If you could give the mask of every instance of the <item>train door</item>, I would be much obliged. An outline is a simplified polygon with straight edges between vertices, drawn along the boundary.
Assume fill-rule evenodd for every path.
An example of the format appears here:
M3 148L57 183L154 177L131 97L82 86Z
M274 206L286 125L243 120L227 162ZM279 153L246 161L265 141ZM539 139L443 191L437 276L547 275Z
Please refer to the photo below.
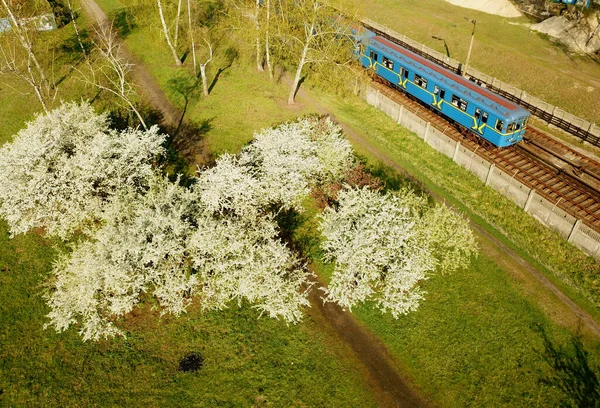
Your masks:
M445 97L445 90L435 85L434 88L434 93L432 105L437 108L441 110L442 108L442 104Z
M370 67L374 69L376 68L376 65L378 61L378 53L374 51L371 48L369 56L371 61L370 63Z
M474 118L475 123L473 129L477 131L479 134L483 134L489 116L487 112L483 111L479 108L476 108Z
M409 72L408 69L404 68L405 67L400 67L400 80L399 84L405 89L406 89L408 80L408 76Z

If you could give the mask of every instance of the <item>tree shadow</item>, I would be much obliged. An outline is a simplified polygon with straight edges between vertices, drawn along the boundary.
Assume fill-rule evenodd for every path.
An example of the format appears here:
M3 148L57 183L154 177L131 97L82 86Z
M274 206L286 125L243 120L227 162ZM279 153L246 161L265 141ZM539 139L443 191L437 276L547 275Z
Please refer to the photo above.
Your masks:
M195 169L189 167L194 165L203 166L209 166L214 164L214 158L208 148L205 138L207 133L213 128L212 123L215 118L207 118L198 122L194 121L186 120L181 123L177 129L170 125L163 125L163 128L168 135L166 148L169 155L169 165L171 166L168 172L172 174L182 174L182 182L187 182L193 173Z
M375 164L369 164L367 159L363 156L357 155L357 160L364 165L367 171L372 175L380 179L384 185L382 191L384 192L393 191L397 191L405 188L409 188L417 194L429 196L426 187L419 182L417 180L399 173L398 170L386 165L380 161Z
M289 210L279 211L274 219L279 227L278 236L289 248L295 252L307 255L319 251L320 245L319 237L314 232L317 227L315 218L308 214L299 212L290 208Z
M231 68L234 62L239 58L239 54L237 49L230 47L225 50L224 56L225 54L225 67L219 68L211 83L208 88L209 95L211 93L214 87L218 81L220 77L227 69Z
M132 32L137 26L134 15L133 11L128 8L121 8L109 13L108 18L112 23L113 27L117 32L121 38L125 38L132 33Z
M537 350L538 354L542 357L551 370L549 374L543 375L539 381L544 384L561 391L563 395L563 399L560 405L566 407L600 407L600 385L597 373L600 373L600 366L592 366L589 360L588 352L585 348L580 334L572 335L569 344L565 345L553 343L542 324L538 324L532 328L539 333L543 341L544 350Z
M294 98L295 99L302 85L306 80L307 79L307 75L305 75L301 77L295 89L294 90L293 96Z
M60 50L61 52L70 56L73 58L77 57L77 58L81 57L82 51L82 47L89 56L89 54L93 46L90 36L89 31L85 29L79 29L79 39L75 33L74 33L63 41L60 46Z
M170 92L183 99L183 105L180 117L173 134L175 136L178 134L179 130L183 123L189 104L196 101L200 98L200 93L198 87L198 79L185 74L181 74L176 77L170 78L167 83Z

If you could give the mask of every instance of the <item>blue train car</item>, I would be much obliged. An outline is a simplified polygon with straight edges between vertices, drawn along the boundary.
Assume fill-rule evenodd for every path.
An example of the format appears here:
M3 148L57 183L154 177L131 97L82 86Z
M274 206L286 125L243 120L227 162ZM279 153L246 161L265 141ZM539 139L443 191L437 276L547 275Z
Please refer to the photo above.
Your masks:
M497 146L502 147L509 146L522 140L530 113L518 105L437 65L366 29L361 29L355 32L357 55L362 65L373 70L379 76L433 107L451 119Z

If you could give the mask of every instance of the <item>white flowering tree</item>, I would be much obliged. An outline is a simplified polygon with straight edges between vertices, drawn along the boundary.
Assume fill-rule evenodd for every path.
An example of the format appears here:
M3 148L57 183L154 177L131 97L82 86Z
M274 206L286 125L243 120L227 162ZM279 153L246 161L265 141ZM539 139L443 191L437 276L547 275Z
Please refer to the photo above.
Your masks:
M241 165L252 168L260 182L262 193L272 204L279 204L281 209L289 209L302 210L302 201L310 192L310 188L314 183L340 177L350 166L354 160L351 146L343 136L339 126L333 123L329 118L319 119L312 117L281 125L276 128L265 130L255 136L255 140L241 152L239 160Z
M351 148L331 121L312 118L264 131L239 156L223 155L213 168L200 170L192 188L185 188L142 166L142 173L137 175L144 181L142 188L121 178L123 188L115 189L105 201L97 204L98 212L94 212L96 228L88 230L88 238L60 257L53 270L52 289L46 296L51 311L48 325L60 331L76 325L86 341L123 333L114 322L138 305L143 292L153 296L164 313L181 314L195 297L204 310L222 309L232 302L246 301L263 314L295 323L301 319L303 307L307 306L308 272L304 265L279 237L280 231L274 218L279 209L297 206L306 193L311 179L333 177L344 170L351 161Z
M348 309L364 301L373 300L381 310L391 312L394 317L416 310L424 294L420 286L422 281L435 271L446 272L467 265L476 247L474 239L466 221L442 205L429 207L426 199L406 190L394 193L381 194L365 187L361 189L345 189L338 194L338 207L326 209L321 220L321 229L325 239L322 244L326 260L335 262L335 269L326 293L326 300L335 302Z
M121 332L113 323L116 318L129 312L139 303L142 292L151 293L163 308L163 313L169 312L178 315L186 309L197 282L186 257L188 241L194 231L195 215L194 197L191 191L160 176L155 176L150 179L148 190L143 193L131 190L118 193L102 212L102 227L95 231L90 240L82 242L70 253L60 257L53 270L53 290L46 296L50 307L50 325L61 331L78 321L84 340L110 336Z
M2 146L0 151L0 214L8 221L13 235L26 232L32 228L39 227L45 228L48 233L64 238L94 222L99 217L105 203L118 191L124 189L139 189L147 184L147 178L153 174L153 161L164 151L161 146L165 139L155 127L147 131L129 130L119 132L109 129L107 116L96 114L88 103L67 103L45 115L40 115L17 134L13 141Z
M60 331L76 326L86 341L123 334L117 321L140 303L143 296L153 297L163 313L182 314L194 299L205 310L221 310L233 302L248 303L265 315L294 323L300 321L310 287L306 266L282 239L276 219L279 211L302 210L302 203L315 184L339 181L353 164L352 149L337 126L327 119L307 118L262 131L238 156L222 155L212 168L200 169L192 187L185 187L162 176L152 161L162 152L163 137L154 127L148 131L129 130L119 133L108 128L106 116L95 114L88 104L67 104L45 116L39 116L0 152L0 214L7 218L13 234L44 226L48 233L77 241L55 262L46 298L50 308L48 325ZM366 299L375 299L383 310L390 310L395 316L415 308L422 295L418 283L435 270L451 270L466 264L475 244L465 223L442 206L430 208L425 199L408 192L383 195L365 188L342 190L336 208L326 210L322 218L325 255L337 264L333 279L327 291L327 299L348 308Z

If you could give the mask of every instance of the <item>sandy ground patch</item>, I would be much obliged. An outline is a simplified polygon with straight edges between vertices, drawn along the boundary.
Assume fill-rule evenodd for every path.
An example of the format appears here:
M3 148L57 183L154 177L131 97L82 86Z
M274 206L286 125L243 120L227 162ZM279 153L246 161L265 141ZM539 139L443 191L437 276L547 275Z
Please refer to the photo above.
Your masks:
M517 9L510 1L506 0L445 0L448 2L455 5L480 11L505 17L520 17L521 13Z

